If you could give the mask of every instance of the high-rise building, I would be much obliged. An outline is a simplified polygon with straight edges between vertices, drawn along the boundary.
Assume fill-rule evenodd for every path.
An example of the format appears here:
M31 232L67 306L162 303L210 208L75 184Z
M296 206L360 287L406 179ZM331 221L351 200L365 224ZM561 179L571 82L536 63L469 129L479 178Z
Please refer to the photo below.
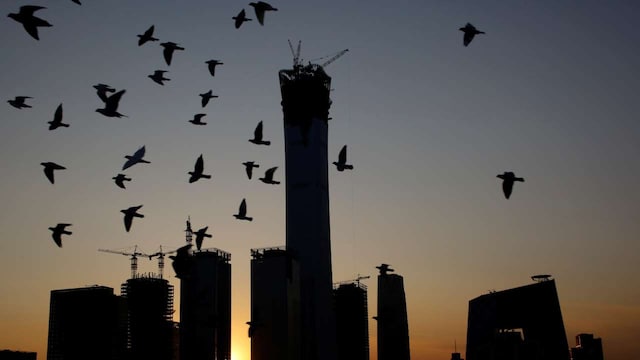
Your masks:
M180 360L229 360L231 356L231 273L230 254L221 250L211 248L193 252L189 257L189 265L183 273L179 275L180 283Z
M515 360L565 360L569 358L569 348L565 332L555 281L547 275L532 277L540 282L515 288L483 295L469 301L469 306L466 353L467 360L500 360L504 359Z
M251 321L247 323L249 327L248 333L251 339L251 360L269 360L273 359L292 360L302 359L300 344L300 284L298 264L284 248L262 248L251 250Z
M6 350L0 350L0 360L37 360L37 353L35 352L30 352L16 351L8 350L4 349Z
M571 360L604 360L602 342L601 338L594 338L594 334L587 334L583 333L576 336L576 347L571 348Z
M451 354L451 360L465 360L461 358L461 354L457 352L455 352Z
M172 338L173 328L173 287L168 281L153 274L143 274L127 280L121 287L121 296L127 300L128 329L127 334L129 359L134 360L150 359L159 360L173 360L173 342Z
M403 277L397 274L388 274L393 271L387 264L383 264L377 267L380 271L378 278L378 313L375 318L377 321L378 355L378 360L410 360L410 350L408 324L406 301L404 288Z
M109 360L124 359L126 344L126 309L122 300L119 296L115 295L112 288L97 285L88 287L57 290L52 290L50 296L50 305L47 360L83 360L89 358L99 360Z
M302 67L295 59L293 69L281 70L279 74L284 119L286 202L286 250L299 262L301 291L300 296L301 340L302 360L336 360L336 338L335 317L332 304L332 271L329 216L328 161L328 114L331 103L330 96L331 79L320 65L310 64Z
M336 328L337 338L338 360L369 360L369 343L367 289L366 285L357 280L348 282L338 283L334 289L334 296L336 316Z

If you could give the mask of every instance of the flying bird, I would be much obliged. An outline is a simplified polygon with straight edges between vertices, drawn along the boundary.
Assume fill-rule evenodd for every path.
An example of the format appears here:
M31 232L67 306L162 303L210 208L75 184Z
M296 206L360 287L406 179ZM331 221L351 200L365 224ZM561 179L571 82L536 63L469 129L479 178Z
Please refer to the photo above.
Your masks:
M190 277L192 267L194 266L194 260L191 254L191 250L192 244L188 244L176 250L177 254L175 256L170 254L169 258L172 259L172 267L176 273L176 277L181 279Z
M111 92L111 93L115 92L115 89L110 86L105 84L100 83L98 84L93 86L96 90L98 97L104 102L106 102L108 98L109 97L107 93Z
M157 41L160 39L153 37L154 29L154 25L153 25L145 31L142 35L137 35L138 39L139 37L138 45L141 46L147 42L150 41Z
M514 173L512 172L505 172L502 174L497 175L497 177L502 179L503 181L502 186L503 192L507 200L510 196L512 192L514 183L515 181L524 182L524 178L516 177Z
M125 184L124 186L124 181L131 181L132 179L125 176L127 175L123 174L121 174L121 173L111 179L115 180L115 184L119 187L123 189L126 189Z
M193 116L195 118L187 121L195 125L204 125L208 124L206 122L202 122L201 119L207 114L200 113Z
M154 74L147 76L150 78L155 82L161 85L164 85L163 81L168 81L171 79L165 78L163 74L167 72L168 71L156 70L155 70Z
M27 33L33 37L34 39L39 40L38 27L51 27L52 25L48 22L44 20L33 15L37 11L41 9L46 9L46 7L29 5L20 7L19 13L11 13L7 16L22 24Z
M264 16L266 11L277 11L278 9L273 7L269 4L265 2L261 1L256 2L258 3L254 2L249 3L250 6L254 7L255 13L259 23L262 25L264 24Z
M248 217L246 216L247 208L246 201L243 197L243 199L239 207L238 214L234 214L233 216L237 219L239 220L243 220L252 221L253 219L252 217Z
M126 155L125 157L127 160L123 166L122 170L124 170L138 163L150 163L149 161L145 160L143 160L146 150L144 145L136 151L132 156Z
M53 184L55 183L54 176L54 170L63 170L67 168L52 162L44 162L40 165L44 166L44 172L48 180Z
M185 50L184 48L173 42L165 42L160 44L164 49L163 52L164 58L168 66L172 65L171 64L173 53L176 50Z
M256 165L254 161L247 161L249 162L244 162L243 165L245 166L245 170L247 175L250 180L252 177L253 168L258 168L259 166L257 163Z
M206 233L208 226L203 228L202 228L195 232L193 233L196 237L195 242L196 240L196 244L197 250L200 250L203 242L204 238L212 238L212 235Z
M120 211L125 214L124 215L124 222L126 231L129 232L131 227L132 223L134 217L144 218L144 215L137 212L143 205L138 205L140 206L134 206L127 209L124 209Z
M198 95L203 99L201 99L201 103L203 108L207 105L210 99L214 98L218 98L220 96L214 95L212 95L212 90L209 90L208 92L201 94Z
M475 35L480 34L485 34L485 32L477 30L472 24L468 23L463 27L459 28L459 30L464 32L463 42L464 46L468 46L475 36Z
M49 129L50 130L54 130L58 128L59 127L68 127L71 125L62 122L63 115L63 111L62 104L60 104L56 110L54 115L54 119L51 121L47 123L50 124Z
M72 0L72 2L77 3L75 4L81 5L81 4L80 0Z
M52 237L54 241L58 247L62 248L62 241L61 237L63 234L66 235L70 235L73 233L70 231L66 231L66 227L70 226L73 224L63 223L59 223L54 227L49 227L48 229L52 231Z
M6 101L10 104L10 105L18 109L27 108L31 108L32 106L25 104L25 100L27 99L31 99L33 97L25 96L16 96L15 99Z
M253 139L249 139L248 141L258 145L270 145L271 141L263 141L263 123L261 120L256 127L254 131L254 137Z
M208 64L208 69L211 75L211 76L215 76L215 67L218 65L223 65L223 63L217 60L209 60L204 63Z
M349 169L349 170L353 169L353 165L346 164L347 158L347 145L344 145L341 150L339 154L339 157L338 162L333 162L334 165L336 165L338 171L344 171L345 169Z
M237 30L241 26L243 22L250 21L252 21L252 19L246 17L246 14L244 9L242 9L238 14L237 16L231 18L235 20L235 27Z
M205 174L203 174L204 164L203 157L202 153L197 160L194 167L194 171L192 172L188 172L189 176L190 174L191 176L188 183L192 183L200 179L200 178L211 179L211 175Z
M278 167L273 167L267 170L266 170L265 174L263 178L259 178L263 183L267 184L271 184L275 185L276 184L280 184L280 182L278 181L274 181L273 179L274 173Z
M117 111L121 97L125 92L127 90L122 90L113 94L106 99L103 109L96 109L96 112L98 112L105 116L110 117L117 117L119 118L127 116L122 114Z

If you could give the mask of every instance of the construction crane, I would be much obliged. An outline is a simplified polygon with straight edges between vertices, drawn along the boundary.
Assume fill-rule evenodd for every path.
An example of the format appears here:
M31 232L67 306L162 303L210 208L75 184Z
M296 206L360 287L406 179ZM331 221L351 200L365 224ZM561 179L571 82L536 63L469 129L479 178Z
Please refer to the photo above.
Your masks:
M192 244L193 231L192 230L190 220L190 216L188 216L188 220L186 221L186 225L187 227L185 231L186 235L186 243L190 245Z
M349 51L349 49L345 49L340 51L335 55L333 56L329 59L320 65L321 67L325 67L344 55L345 53Z
M358 274L356 279L349 280L338 282L339 283L334 283L334 287L346 284L351 284L356 283L357 287L361 287L360 281L365 279L369 279L371 277L369 276L363 276L359 274Z
M288 40L289 45L293 58L293 69L300 69L302 66L302 60L300 57L301 45L301 41L298 41L296 50L294 50L293 46L290 40ZM340 51L321 64L320 65L321 67L325 67L344 55L350 49L345 49ZM320 60L326 58L327 56L311 60L312 61ZM309 64L311 65L311 61Z
M301 41L298 41L297 48L294 52L294 50L290 40L288 40L289 45L293 58L293 67L294 69L301 66L300 52L301 50Z
M131 264L131 277L132 279L136 277L138 264L137 266L137 257L141 255L145 255L145 254L137 251L137 245L134 246L134 251L132 252L125 252L116 250L102 249L98 249L98 251L115 254L125 255L126 256L130 256Z
M172 254L177 252L177 250L174 250L165 252L162 250L162 246L160 246L159 251L155 253L151 254L141 254L147 256L150 260L154 257L158 257L158 270L159 276L161 279L163 278L164 260L165 255Z

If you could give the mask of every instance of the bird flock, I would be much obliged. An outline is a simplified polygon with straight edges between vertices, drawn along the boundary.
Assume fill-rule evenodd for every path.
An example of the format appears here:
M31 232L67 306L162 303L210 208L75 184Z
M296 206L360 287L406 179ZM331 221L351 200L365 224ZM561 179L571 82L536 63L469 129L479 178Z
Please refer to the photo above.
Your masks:
M20 7L18 13L9 13L8 17L22 24L25 30L33 39L40 40L38 28L53 27L49 22L34 15L37 11L47 9L42 6L25 5ZM126 116L118 111L120 102L126 90L118 90L108 85L100 83L93 86L104 107L94 110L104 116L120 118ZM188 172L188 182L193 183L203 179L211 179L213 175L205 173L203 154L199 154L192 171ZM143 145L131 155L123 156L126 160L122 168L123 172L134 165L152 163L145 158L147 148ZM513 172L507 171L496 176L502 180L502 189L506 199L510 198L515 182L524 182L523 178L515 176ZM171 66L174 54L186 49L175 42L168 41L159 43L163 50L163 57L167 66ZM144 205L137 205L121 210L124 215L123 219L126 232L131 230L134 218L145 218L139 211ZM259 1L248 3L253 8L259 24L263 27L265 12L279 10L265 2ZM50 227L53 240L58 247L62 247L62 235L72 235L71 231L65 229L73 224L59 223L54 227ZM63 104L60 104L55 111L52 120L48 122L50 131L70 127L70 124L63 122ZM486 34L469 23L458 29L463 32L463 45L468 47L477 34ZM347 145L343 145L339 153L338 160L333 162L339 172L354 169L353 165L347 163ZM67 169L61 165L50 161L40 163L44 168L44 174L51 184L55 184L54 171ZM259 121L254 131L253 138L247 141L259 146L269 146L272 142L263 138L263 122ZM154 37L155 25L151 25L146 31L138 35L138 46L160 41L158 38ZM34 98L28 96L17 96L7 102L18 110L33 108L26 101ZM274 179L277 166L268 168L259 180L266 184L277 185L281 182ZM154 82L162 86L171 79L164 76L168 71L159 69L147 76ZM197 249L200 250L204 239L213 237L205 226L194 233ZM233 215L237 220L252 221L253 217L247 216L247 202L243 197L238 209L238 213ZM237 15L232 17L236 29L240 28L244 22L251 22L243 8ZM111 178L119 188L126 189L125 182L131 182L132 178L128 177L122 172ZM215 77L217 66L224 65L220 60L212 59L204 62L211 77ZM254 161L242 162L248 179L252 179L254 169L261 166ZM219 98L210 90L200 95L202 108L206 107L211 99ZM199 113L187 122L197 126L208 125L202 120L207 114ZM80 6L80 0L71 0Z

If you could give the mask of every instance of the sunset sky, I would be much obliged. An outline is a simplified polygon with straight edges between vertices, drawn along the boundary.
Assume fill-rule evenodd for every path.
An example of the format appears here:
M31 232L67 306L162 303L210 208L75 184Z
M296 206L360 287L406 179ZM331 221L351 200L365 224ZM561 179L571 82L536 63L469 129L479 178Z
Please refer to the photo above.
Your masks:
M0 349L36 351L39 359L46 359L50 290L98 284L117 289L130 276L129 261L125 256L102 253L96 249L174 249L184 244L185 220L190 214L194 229L207 226L214 237L204 244L232 253L232 360L251 359L246 321L250 320L250 248L285 245L285 186L273 186L247 179L241 162L252 160L260 164L257 174L277 165L276 180L284 180L284 139L278 71L293 65L288 42L301 40L304 63L350 49L325 70L333 77L329 129L329 157L333 162L344 144L355 170L338 173L332 165L329 177L334 282L369 274L369 315L376 315L376 266L386 262L405 278L412 360L448 360L455 344L464 357L468 301L487 292L529 284L531 274L551 274L555 277L569 345L581 331L601 336L607 360L624 360L640 354L640 189L640 66L640 34L636 26L640 2L632 0L534 1L271 1L278 11L267 13L260 27L248 2L189 0L83 0L81 7L68 0L0 1L0 33L0 170ZM19 23L5 16L28 4L48 7L35 13L54 26L40 29L40 42L30 37ZM92 87L99 82L126 90L118 110L128 118L106 118L94 110L103 106ZM160 42L173 41L184 47L167 67L157 41L138 48L136 36L153 24ZM119 173L125 158L144 144L150 164L138 164L124 172L134 179L121 190L110 179ZM525 178L506 201L497 175L506 170ZM125 232L120 209L143 204L144 219L135 219L130 233ZM188 174L200 153L211 179L188 184ZM47 228L61 222L73 223L61 249L55 245ZM459 28L469 22L485 32L464 48ZM55 186L46 181L40 162L54 161L68 168L57 172ZM68 127L49 132L48 123L61 102ZM270 147L248 143L260 120ZM19 95L30 96L31 109L17 110L5 102ZM242 198L246 198L251 223L233 219ZM231 18L244 8L253 20L235 29ZM147 77L156 70L168 70L166 86L155 84ZM202 110L198 94L211 90L220 96ZM371 358L376 359L376 322L370 320ZM140 272L157 272L157 262L140 259ZM209 125L197 127L186 121L202 111ZM214 78L209 75L205 60L222 60ZM165 275L178 290L179 283L168 262Z

